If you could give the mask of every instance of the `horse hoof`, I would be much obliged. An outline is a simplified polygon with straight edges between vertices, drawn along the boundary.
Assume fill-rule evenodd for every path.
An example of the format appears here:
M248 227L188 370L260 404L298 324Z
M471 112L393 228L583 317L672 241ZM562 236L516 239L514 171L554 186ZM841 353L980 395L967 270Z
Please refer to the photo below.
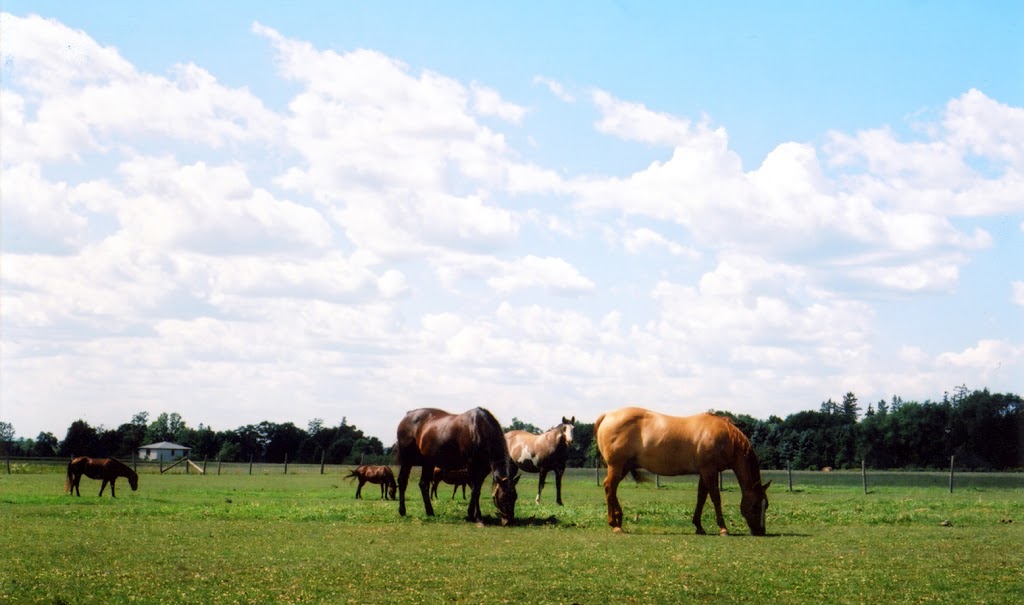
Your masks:
M623 534L623 531L621 527L613 527L612 529L614 534L618 534L619 535Z
M702 528L697 528L695 532L696 535L706 535L706 531Z
M719 534L721 536L728 536L729 534L728 530L724 528L721 528Z

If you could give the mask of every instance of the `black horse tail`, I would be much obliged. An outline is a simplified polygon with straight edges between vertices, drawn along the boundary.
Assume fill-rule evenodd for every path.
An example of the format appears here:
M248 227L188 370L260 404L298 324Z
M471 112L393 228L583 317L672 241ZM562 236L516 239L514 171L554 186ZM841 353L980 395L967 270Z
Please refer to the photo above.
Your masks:
M73 476L73 460L68 463L66 475L65 492L67 493L71 491L72 480Z
M351 469L349 475L343 477L343 479L347 479L349 480L354 479L358 477L358 473L356 468L352 470Z

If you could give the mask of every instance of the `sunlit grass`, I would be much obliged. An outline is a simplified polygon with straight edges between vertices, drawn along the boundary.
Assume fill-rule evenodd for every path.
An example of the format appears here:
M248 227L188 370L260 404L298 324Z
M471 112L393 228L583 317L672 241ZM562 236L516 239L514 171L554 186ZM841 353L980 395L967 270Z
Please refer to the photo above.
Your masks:
M696 536L690 521L696 493L690 480L664 481L665 485L623 483L620 494L625 514L625 535L614 536L607 525L603 494L593 475L580 472L564 483L565 508L554 504L553 486L546 487L542 505L533 505L536 477L527 475L520 484L517 528L465 523L466 502L448 492L435 503L437 517L425 517L416 484L410 486L407 518L398 517L397 505L364 493L364 500L354 500L355 487L336 474L190 476L143 475L137 493L122 485L117 499L95 497L100 483L83 481L82 498L63 494L63 478L52 474L0 475L0 532L5 544L4 566L0 566L0 603L324 603L612 603L741 602L760 603L885 602L1006 603L1024 593L1024 574L1018 561L1024 538L1024 489L966 488L952 494L940 487L880 485L865 495L859 486L804 483L792 494L777 482L772 489L767 538L750 538L738 512L739 489L726 481L725 514L734 537ZM705 527L714 526L710 504L705 511ZM484 513L493 517L493 507L485 496Z

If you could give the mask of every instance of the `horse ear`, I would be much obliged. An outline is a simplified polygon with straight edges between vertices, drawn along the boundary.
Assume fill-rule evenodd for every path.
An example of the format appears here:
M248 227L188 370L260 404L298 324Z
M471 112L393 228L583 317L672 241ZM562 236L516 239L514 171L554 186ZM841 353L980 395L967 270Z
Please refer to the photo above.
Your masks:
M772 484L773 480L769 480L766 484L763 484L762 489L762 491L766 491L770 486Z
M516 475L512 481L511 480L511 484L513 487L517 485L522 475Z
M575 417L574 415L570 421L570 424L575 424Z
M564 424L569 424L570 422L567 418L563 416L562 419L561 423Z

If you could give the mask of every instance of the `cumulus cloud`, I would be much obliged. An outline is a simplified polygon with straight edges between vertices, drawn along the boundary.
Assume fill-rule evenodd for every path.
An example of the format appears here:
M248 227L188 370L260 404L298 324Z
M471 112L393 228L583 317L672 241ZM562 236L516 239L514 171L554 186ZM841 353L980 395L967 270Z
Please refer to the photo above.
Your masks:
M13 129L3 137L22 143L15 152L19 159L79 158L82 153L103 151L112 145L140 144L144 137L157 136L218 147L232 141L268 140L278 132L279 121L249 90L224 87L206 70L191 64L175 65L170 78L139 72L113 48L101 46L83 32L73 30L57 22L35 17L3 16L3 62L12 82L20 87L36 107L30 115L24 111L24 100L17 98L5 103L4 110L13 110L13 116L4 118L5 131ZM4 161L10 161L11 149L7 149Z

